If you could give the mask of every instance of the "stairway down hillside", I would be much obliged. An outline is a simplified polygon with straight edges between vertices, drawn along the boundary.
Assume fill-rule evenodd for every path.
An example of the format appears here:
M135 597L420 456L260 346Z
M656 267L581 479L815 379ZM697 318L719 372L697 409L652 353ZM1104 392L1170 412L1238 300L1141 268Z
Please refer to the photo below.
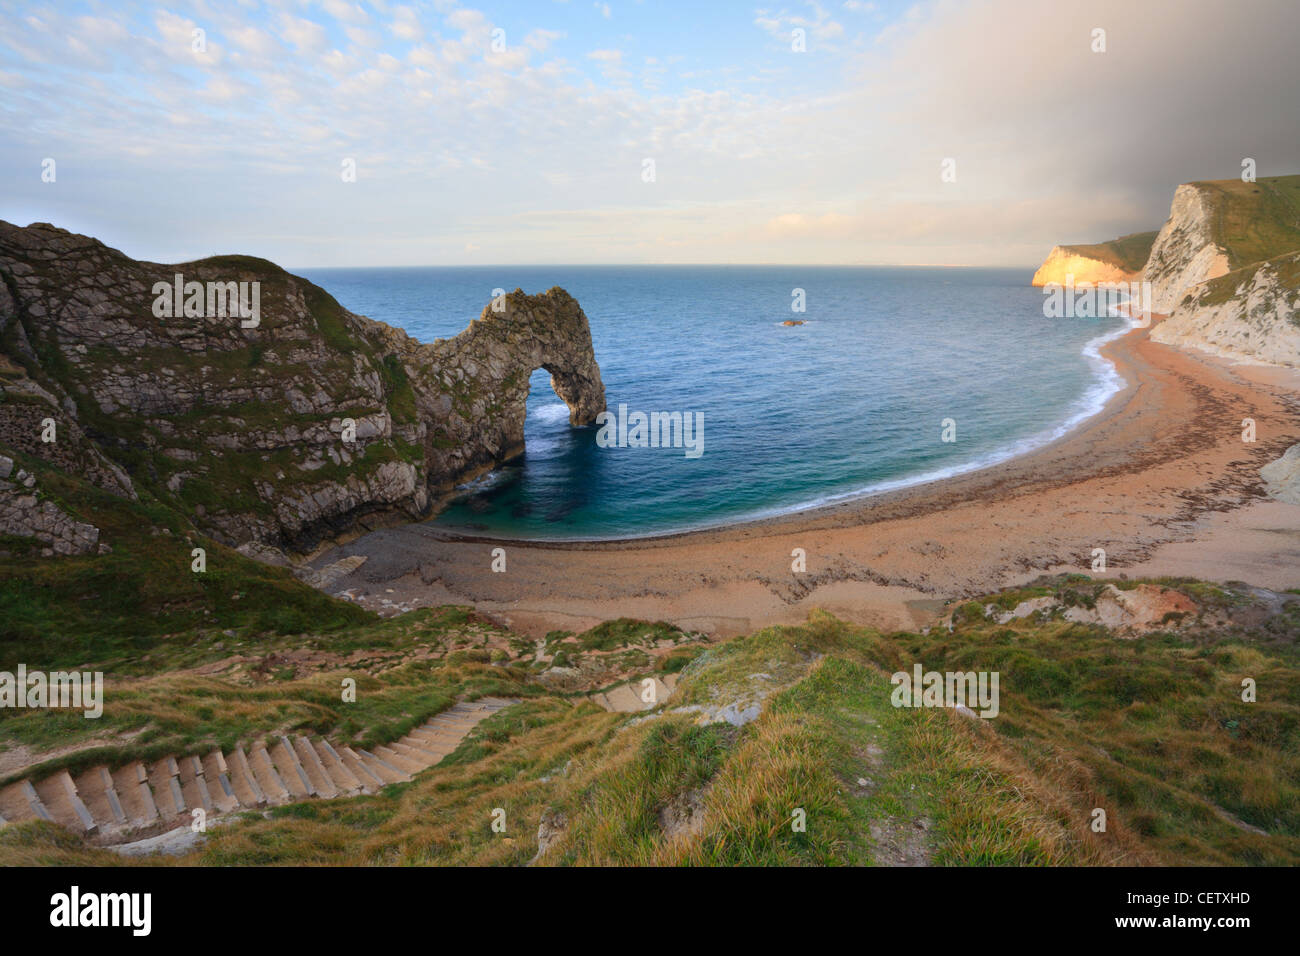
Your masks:
M408 781L453 751L477 723L518 701L487 697L475 701L458 703L399 740L370 751L332 744L323 738L279 736L268 748L263 741L225 753L214 749L209 754L165 758L149 763L136 761L114 770L101 764L75 776L64 770L35 782L25 778L0 790L0 824L43 818L83 834L111 838L143 828L164 829L192 822L194 809L203 809L208 818L235 811L301 801L372 793L389 784Z

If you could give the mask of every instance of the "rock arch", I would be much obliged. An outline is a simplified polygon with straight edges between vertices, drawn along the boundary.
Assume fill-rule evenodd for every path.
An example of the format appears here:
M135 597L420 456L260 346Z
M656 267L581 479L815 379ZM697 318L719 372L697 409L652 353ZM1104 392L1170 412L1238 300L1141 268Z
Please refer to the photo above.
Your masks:
M0 221L0 447L0 464L21 454L44 464L26 477L40 483L46 467L68 469L107 490L134 497L138 487L189 516L201 530L230 545L257 543L302 553L365 525L426 518L443 493L522 452L529 377L544 367L574 426L589 425L606 404L586 315L562 288L528 296L518 289L491 304L458 336L424 345L393 326L354 314L319 287L263 259L232 254L173 265L136 261L94 239L41 223L23 227ZM180 273L186 282L255 282L260 289L260 322L252 327L225 313L155 316L153 288L173 283ZM0 516L18 506L25 537L35 537L38 523L16 499L31 494L0 477ZM60 441L51 445L24 438L45 417L57 419Z
M426 367L435 373L432 381L420 375L419 392L428 430L427 448L429 483L434 492L445 491L524 452L524 428L530 377L539 368L550 372L552 389L568 408L571 426L589 426L605 407L605 391L593 350L588 319L576 300L564 290L556 286L544 293L529 296L518 289L489 304L464 332L450 340L440 340L421 349L428 350Z

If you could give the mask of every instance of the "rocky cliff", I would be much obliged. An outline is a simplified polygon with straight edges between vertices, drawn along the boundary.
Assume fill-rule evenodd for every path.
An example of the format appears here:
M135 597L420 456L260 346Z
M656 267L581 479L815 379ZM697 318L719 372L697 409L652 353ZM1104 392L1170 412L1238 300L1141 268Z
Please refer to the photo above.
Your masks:
M1231 357L1300 367L1300 201L1300 176L1265 177L1253 183L1230 180L1195 182L1177 186L1168 220L1157 233L1142 233L1091 246L1057 246L1035 275L1033 285L1065 281L1064 274L1073 273L1075 283L1139 279L1150 283L1151 311L1169 317L1152 330L1154 340Z
M1299 252L1257 263L1194 286L1185 294L1166 319L1152 330L1152 339L1168 344L1195 348L1229 358L1264 362L1277 365L1300 367L1300 256Z
M1291 366L1300 365L1300 271L1297 266L1300 243L1300 176L1263 178L1254 184L1231 180L1190 183L1177 187L1169 219L1160 231L1143 275L1152 285L1153 311L1169 315L1151 334L1156 341L1202 349L1220 355Z
M1104 243L1055 246L1033 277L1032 285L1038 287L1053 283L1064 285L1071 283L1077 284L1129 281L1140 273L1147 259L1156 232L1131 234Z
M562 288L531 296L518 290L493 302L457 337L423 345L397 329L348 312L320 288L262 259L226 255L173 266L135 261L95 240L40 223L24 228L0 222L0 455L0 535L33 537L49 551L84 552L98 547L92 529L65 527L57 494L41 492L41 470L81 479L114 496L154 499L188 513L199 528L227 544L260 543L300 552L365 522L424 517L455 486L521 452L530 374L545 367L574 425L587 425L606 407L586 314ZM239 282L259 294L239 299Z
M1227 251L1220 245L1216 230L1213 206L1207 193L1199 184L1184 184L1176 188L1169 218L1160 230L1142 274L1142 279L1151 283L1152 311L1162 314L1169 314L1192 286L1227 273L1229 269Z

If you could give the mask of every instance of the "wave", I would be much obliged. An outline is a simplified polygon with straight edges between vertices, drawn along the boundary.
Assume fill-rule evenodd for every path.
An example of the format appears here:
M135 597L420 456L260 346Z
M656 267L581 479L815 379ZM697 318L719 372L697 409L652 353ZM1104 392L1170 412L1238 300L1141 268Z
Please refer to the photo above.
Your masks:
M564 403L551 403L535 409L530 409L527 414L529 420L541 424L549 425L560 423L567 424L569 419L569 409Z

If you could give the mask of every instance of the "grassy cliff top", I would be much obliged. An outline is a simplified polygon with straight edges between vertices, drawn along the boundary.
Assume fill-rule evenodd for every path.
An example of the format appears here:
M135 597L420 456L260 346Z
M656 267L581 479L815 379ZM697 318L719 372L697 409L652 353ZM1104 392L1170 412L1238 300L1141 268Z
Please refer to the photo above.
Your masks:
M1237 179L1199 181L1187 184L1200 190L1209 205L1213 218L1212 230L1216 243L1227 251L1231 268L1235 271L1300 249L1300 175L1263 177L1250 184ZM1146 265L1158 230L1131 234L1100 243L1060 245L1062 251L1103 262L1129 272L1138 272Z
M1220 245L1227 251L1231 268L1236 269L1300 249L1300 175L1262 178L1251 184L1234 179L1193 183L1208 197L1215 218L1214 232Z
M1145 265L1158 231L1150 231L1131 234L1101 243L1064 245L1060 247L1063 251L1109 264L1132 273L1139 272Z

